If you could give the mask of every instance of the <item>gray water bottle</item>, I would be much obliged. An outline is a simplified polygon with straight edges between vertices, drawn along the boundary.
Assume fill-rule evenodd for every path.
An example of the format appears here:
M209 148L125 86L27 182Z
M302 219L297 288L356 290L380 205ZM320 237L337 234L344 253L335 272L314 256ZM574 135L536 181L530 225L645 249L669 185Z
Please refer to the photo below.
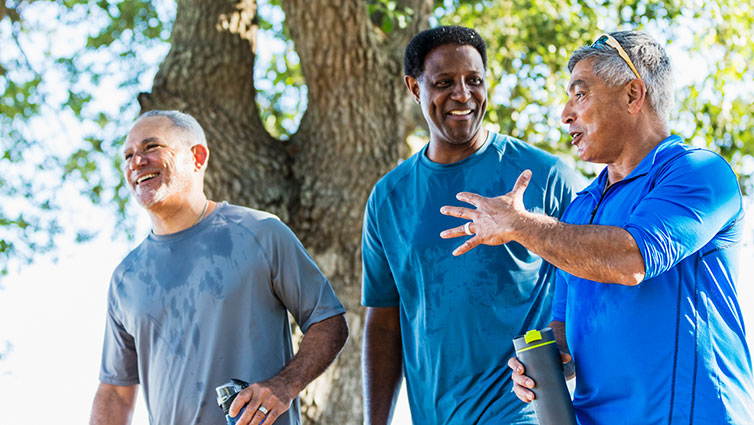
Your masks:
M513 342L518 360L524 365L526 375L534 380L535 384L533 390L535 397L532 403L540 425L577 425L570 394L566 385L561 358L559 351L552 329L548 327L540 331L530 330L525 335L514 338Z

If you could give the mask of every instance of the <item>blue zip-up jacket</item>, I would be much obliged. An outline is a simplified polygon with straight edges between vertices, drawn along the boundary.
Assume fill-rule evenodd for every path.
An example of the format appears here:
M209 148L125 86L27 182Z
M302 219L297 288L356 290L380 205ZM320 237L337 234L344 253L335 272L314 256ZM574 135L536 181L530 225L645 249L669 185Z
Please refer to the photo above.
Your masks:
M645 279L634 287L585 280L560 271L553 308L554 320L565 321L567 340L576 365L576 386L574 404L580 424L700 424L754 424L754 384L750 351L746 344L743 317L736 297L737 257L742 237L743 203L735 174L725 160L715 153L683 144L679 136L670 136L653 149L627 177L604 190L607 180L607 169L569 205L561 220L569 223L617 226L626 229L635 239L645 263Z

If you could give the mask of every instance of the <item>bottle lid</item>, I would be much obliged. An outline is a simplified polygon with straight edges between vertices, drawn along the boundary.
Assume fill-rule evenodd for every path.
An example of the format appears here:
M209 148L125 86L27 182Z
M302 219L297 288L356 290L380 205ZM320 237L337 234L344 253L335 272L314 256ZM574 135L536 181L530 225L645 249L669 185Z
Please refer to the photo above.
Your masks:
M542 338L541 332L535 329L534 329L527 331L525 335L524 334L525 343L528 344L535 341L541 340Z
M245 388L249 386L249 383L239 379L231 379L229 382L217 387L216 386L217 398L217 402L220 408L227 414L232 403L238 393Z
M513 343L517 354L521 352L552 344L556 344L554 334L551 328L547 327L539 330L535 329L528 330L525 334L520 335L513 339Z

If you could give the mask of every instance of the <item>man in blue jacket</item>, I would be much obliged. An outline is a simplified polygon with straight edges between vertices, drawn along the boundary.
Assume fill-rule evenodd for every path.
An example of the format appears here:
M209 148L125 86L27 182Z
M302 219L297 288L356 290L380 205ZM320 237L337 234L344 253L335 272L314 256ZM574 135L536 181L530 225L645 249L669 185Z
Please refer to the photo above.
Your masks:
M579 424L750 424L754 415L752 365L736 290L737 256L741 241L743 207L736 176L725 160L715 153L684 144L680 137L670 134L667 123L673 95L670 61L662 46L642 32L621 32L600 36L592 45L577 50L570 60L569 100L561 114L582 160L608 164L596 180L573 200L560 220L525 210L521 200L532 173L525 170L510 193L493 199L462 192L457 198L478 208L443 207L443 213L473 221L467 228L475 235L455 250L457 256L480 244L493 245L516 241L560 268L551 325L556 331L562 351L569 348L575 362L577 379L574 403ZM510 360L517 397L527 402L533 399L533 381L525 375L524 366L514 358ZM447 238L465 235L462 225L442 233Z

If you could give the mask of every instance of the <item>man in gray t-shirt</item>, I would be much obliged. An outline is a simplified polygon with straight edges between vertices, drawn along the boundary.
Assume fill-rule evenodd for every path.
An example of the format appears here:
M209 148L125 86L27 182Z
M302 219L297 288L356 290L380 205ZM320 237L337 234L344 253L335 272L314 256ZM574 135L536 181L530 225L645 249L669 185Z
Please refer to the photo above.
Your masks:
M275 217L262 211L207 200L203 191L203 179L209 154L202 129L192 117L175 111L154 111L139 117L127 138L124 152L126 181L140 205L148 211L153 229L150 235L120 263L113 274L108 297L108 311L99 386L94 402L91 424L129 424L139 383L142 385L151 424L219 424L225 421L216 403L215 388L233 377L254 383L238 395L230 410L231 417L246 407L237 424L300 424L298 393L330 364L344 344L348 333L341 305L328 282L291 230ZM288 311L305 333L297 353L293 353Z

